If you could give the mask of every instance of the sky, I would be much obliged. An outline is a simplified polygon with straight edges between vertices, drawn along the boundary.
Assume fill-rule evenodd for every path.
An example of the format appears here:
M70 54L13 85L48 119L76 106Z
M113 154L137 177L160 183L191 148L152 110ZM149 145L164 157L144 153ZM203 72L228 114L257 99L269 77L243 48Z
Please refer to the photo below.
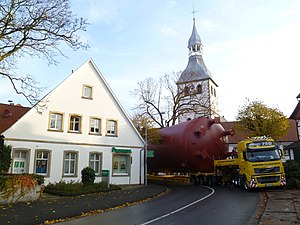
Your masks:
M203 44L203 58L206 65L212 74L212 78L218 85L217 91L220 115L225 117L229 121L233 121L237 115L238 109L246 103L246 99L263 101L268 107L276 107L289 117L298 103L296 98L300 91L300 0L294 0L184 0L71 0L72 10L77 16L88 19L89 25L86 32L80 32L81 40L88 42L90 47L87 51L83 50L74 51L62 45L62 50L69 57L58 56L59 65L49 65L44 59L25 57L19 59L19 69L22 74L31 74L39 81L39 85L47 88L41 97L53 89L83 63L92 58L126 112L131 115L138 99L129 93L137 86L137 82L142 81L148 77L158 78L163 75L185 70L188 62L188 40L192 32L193 20L193 6L195 11L196 28ZM6 103L11 100L24 106L30 106L23 97L16 94L9 82L0 77L0 103Z

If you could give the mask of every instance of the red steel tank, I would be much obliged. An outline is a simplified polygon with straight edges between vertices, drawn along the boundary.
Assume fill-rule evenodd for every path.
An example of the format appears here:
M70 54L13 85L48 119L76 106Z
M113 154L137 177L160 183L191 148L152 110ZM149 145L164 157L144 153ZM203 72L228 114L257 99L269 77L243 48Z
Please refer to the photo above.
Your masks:
M224 159L228 154L228 145L226 136L230 134L230 131L225 131L223 127L218 123L217 119L210 119L202 117L172 126L160 129L160 133L162 139L159 144L149 144L148 149L154 151L154 157L148 159L148 173L157 172L179 172L190 173L205 172L209 173L214 171L214 166L213 159Z

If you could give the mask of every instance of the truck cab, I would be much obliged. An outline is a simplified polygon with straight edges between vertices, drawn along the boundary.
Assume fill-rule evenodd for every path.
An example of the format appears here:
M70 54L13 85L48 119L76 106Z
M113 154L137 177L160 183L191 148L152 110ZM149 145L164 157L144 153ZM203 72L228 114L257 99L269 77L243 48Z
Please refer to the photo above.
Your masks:
M239 168L240 181L246 189L250 188L252 189L257 188L277 186L285 186L286 182L282 160L282 150L278 148L275 142L272 138L263 136L261 137L257 137L249 138L238 143L238 148Z
M283 152L278 147L273 139L265 136L259 137L252 137L239 142L236 154L233 154L231 159L215 160L214 162L215 174L217 182L227 183L231 182L238 186L242 186L246 189L252 189L268 187L278 187L285 186L286 182L283 164L282 162Z

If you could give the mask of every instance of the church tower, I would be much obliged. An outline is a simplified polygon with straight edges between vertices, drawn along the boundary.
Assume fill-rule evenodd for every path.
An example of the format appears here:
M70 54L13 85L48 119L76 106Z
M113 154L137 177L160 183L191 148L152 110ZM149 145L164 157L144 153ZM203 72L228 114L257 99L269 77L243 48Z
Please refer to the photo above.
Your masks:
M177 83L178 93L180 96L180 110L181 114L178 120L179 123L192 119L199 117L206 116L212 118L218 116L217 91L217 85L212 78L211 74L207 68L203 60L203 46L201 42L201 39L197 31L195 23L195 18L193 18L193 26L192 33L190 37L188 42L189 58L188 64L184 71L181 74L179 79Z

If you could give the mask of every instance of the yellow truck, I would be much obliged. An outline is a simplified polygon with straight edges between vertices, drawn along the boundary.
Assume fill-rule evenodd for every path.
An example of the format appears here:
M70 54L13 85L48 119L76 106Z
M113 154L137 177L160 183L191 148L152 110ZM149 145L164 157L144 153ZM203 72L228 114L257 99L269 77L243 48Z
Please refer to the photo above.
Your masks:
M268 187L281 187L286 185L285 175L282 160L283 154L282 150L278 148L274 140L269 137L263 136L261 137L254 137L243 140L238 143L237 152L235 151L230 158L214 161L215 174L216 182L221 183L229 183L233 182L235 186L241 186L247 189L254 189Z

